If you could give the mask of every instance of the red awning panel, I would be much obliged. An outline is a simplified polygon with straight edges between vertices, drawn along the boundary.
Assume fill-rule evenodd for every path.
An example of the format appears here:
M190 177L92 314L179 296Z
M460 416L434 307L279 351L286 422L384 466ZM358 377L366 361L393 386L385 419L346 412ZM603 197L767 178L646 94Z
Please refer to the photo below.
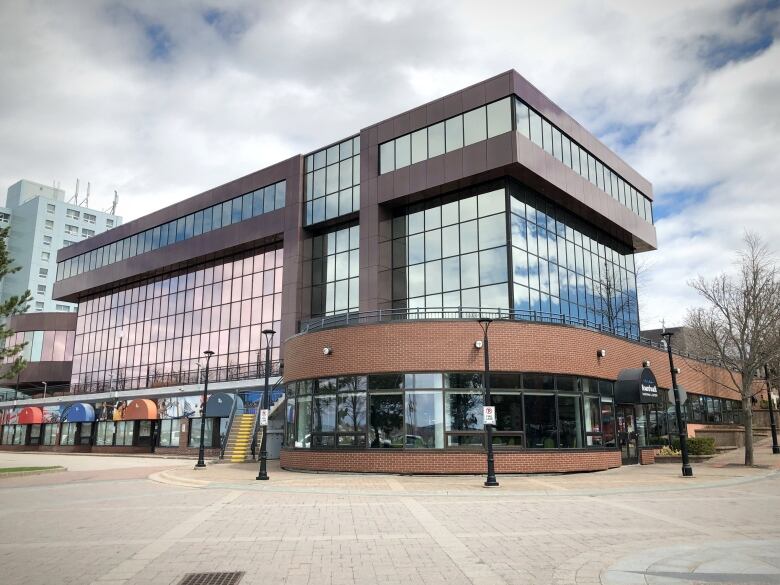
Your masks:
M17 422L19 424L41 424L43 421L43 413L41 408L37 407L25 407L19 412Z
M153 420L158 418L157 405L155 401L148 399L137 399L130 402L124 410L122 417L125 420Z

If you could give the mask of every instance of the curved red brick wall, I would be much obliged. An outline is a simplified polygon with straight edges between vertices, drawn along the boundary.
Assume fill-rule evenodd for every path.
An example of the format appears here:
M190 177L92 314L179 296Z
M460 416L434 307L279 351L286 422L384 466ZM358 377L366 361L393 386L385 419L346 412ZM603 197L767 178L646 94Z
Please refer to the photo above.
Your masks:
M474 342L483 336L477 321L442 321L414 321L350 326L296 335L285 341L285 378L290 381L338 375L389 372L463 371L478 371L483 369L483 352L474 348ZM569 374L615 380L621 369L641 366L648 359L661 387L671 387L667 353L614 336L569 326L509 321L498 321L491 324L489 331L491 370ZM691 392L734 399L739 399L738 394L718 384L715 380L728 384L727 373L721 369L675 355L675 365L682 370L677 382ZM606 357L597 359L597 349L606 349ZM327 346L334 351L326 357L322 351Z
M309 470L339 472L361 472L419 474L481 474L486 472L486 456L483 450L468 452L445 450L358 450L352 451L293 449L282 449L280 460L282 468L293 470ZM598 471L621 466L620 452L616 450L594 450L552 451L530 450L528 451L496 452L494 458L497 473L537 473Z

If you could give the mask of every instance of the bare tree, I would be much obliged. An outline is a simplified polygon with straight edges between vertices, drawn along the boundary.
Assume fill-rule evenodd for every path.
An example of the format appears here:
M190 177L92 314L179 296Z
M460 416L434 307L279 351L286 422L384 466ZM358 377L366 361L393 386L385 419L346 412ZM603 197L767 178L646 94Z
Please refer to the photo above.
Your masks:
M689 284L706 300L706 306L689 311L687 319L697 351L704 355L713 356L726 371L726 375L712 376L711 368L693 361L688 363L722 386L740 392L744 414L745 434L745 465L753 465L753 444L752 399L755 393L754 382L762 374L764 365L775 362L780 356L780 285L778 269L773 257L759 236L749 232L744 237L745 248L739 252L736 275L721 274L710 280L700 277Z
M21 354L27 342L13 344L8 341L15 333L7 326L8 318L21 313L25 311L31 299L29 290L20 295L11 296L0 304L0 379L11 378L21 372L26 367L26 362ZM9 253L7 243L10 227L0 229L0 284L8 276L20 270L20 266L14 266L14 262Z

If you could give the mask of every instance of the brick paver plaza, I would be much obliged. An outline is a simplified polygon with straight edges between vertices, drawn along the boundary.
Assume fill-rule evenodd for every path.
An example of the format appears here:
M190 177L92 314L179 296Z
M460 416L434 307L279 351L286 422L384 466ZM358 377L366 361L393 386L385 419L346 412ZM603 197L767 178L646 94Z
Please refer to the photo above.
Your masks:
M0 479L0 584L177 584L187 572L245 571L241 583L434 585L487 584L686 584L701 583L780 584L780 456L772 457L765 442L757 459L760 467L749 469L735 465L739 452L694 466L695 479L679 478L679 465L632 466L593 474L499 477L501 488L486 490L480 477L419 477L291 473L270 466L271 481L257 483L255 465L212 465L205 471L192 471L192 460L0 453L0 467L23 465L65 465L70 471L43 475Z

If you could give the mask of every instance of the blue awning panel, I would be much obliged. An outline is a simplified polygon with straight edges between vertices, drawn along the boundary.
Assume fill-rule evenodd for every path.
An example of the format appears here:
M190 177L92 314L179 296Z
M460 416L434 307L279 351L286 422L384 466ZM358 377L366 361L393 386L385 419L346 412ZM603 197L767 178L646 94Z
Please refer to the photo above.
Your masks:
M85 403L76 403L66 409L64 413L63 420L66 422L94 422L95 418L95 411L93 405Z

